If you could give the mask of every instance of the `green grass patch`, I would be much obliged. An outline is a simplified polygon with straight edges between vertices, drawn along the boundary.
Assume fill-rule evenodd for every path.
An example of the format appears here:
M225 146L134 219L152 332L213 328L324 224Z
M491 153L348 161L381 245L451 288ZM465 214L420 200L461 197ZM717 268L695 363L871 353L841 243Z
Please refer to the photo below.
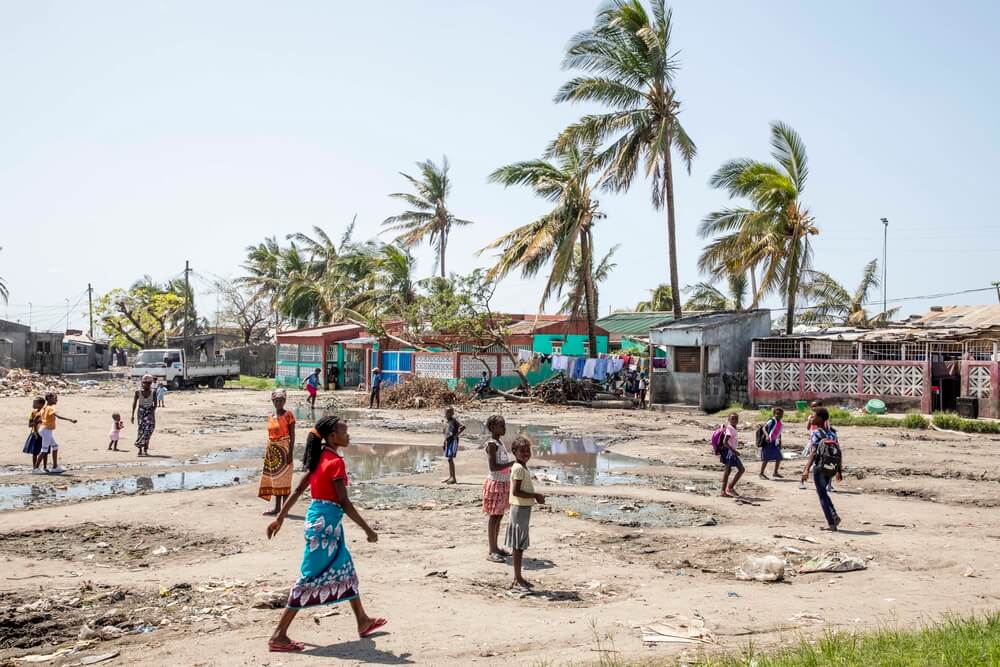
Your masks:
M935 426L942 429L970 433L1000 434L1000 422L963 418L953 413L941 412L936 412L933 416L933 422Z
M925 429L929 427L930 422L925 416L915 413L908 414L902 418L884 416L880 415L859 414L843 408L835 407L828 407L833 427L849 426L885 427L892 428ZM806 422L812 410L798 411L788 411L784 412L783 419L784 423L802 423ZM769 419L772 414L771 410L759 410L759 418L763 421Z
M239 380L233 380L227 381L225 386L228 388L234 388L265 391L269 391L275 389L275 381L271 378L262 378L253 376L241 375Z
M752 645L739 654L717 657L707 657L696 663L699 667L764 667L923 667L931 665L945 667L963 667L973 665L1000 665L1000 611L981 617L948 619L942 623L915 629L899 629L887 628L861 633L842 632L821 634L812 642L805 639L795 646L769 654L759 653Z

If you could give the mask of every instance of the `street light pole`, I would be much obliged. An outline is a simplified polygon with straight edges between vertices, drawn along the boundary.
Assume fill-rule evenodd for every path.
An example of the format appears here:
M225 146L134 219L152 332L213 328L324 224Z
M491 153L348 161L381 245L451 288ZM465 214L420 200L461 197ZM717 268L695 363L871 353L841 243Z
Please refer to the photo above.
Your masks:
M883 319L887 311L886 269L887 253L887 239L888 219L884 217L880 219L884 227L883 255L882 278L883 304Z

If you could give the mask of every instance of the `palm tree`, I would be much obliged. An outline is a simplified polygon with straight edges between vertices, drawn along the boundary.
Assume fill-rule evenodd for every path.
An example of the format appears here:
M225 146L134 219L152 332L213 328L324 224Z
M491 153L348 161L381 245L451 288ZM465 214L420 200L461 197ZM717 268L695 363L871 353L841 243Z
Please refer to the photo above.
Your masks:
M877 259L873 259L864 268L861 281L852 293L828 274L820 271L811 271L806 274L802 290L804 298L814 301L814 305L801 314L799 321L807 324L834 325L839 324L861 328L874 328L885 325L898 312L897 307L870 318L865 308L872 290L877 290L880 285Z
M407 202L412 209L384 220L382 224L390 230L403 232L395 240L405 248L412 248L427 239L437 249L436 265L440 270L441 278L446 276L445 258L448 240L452 227L469 225L471 221L454 217L447 207L447 201L451 188L451 181L448 175L449 163L445 155L439 168L432 160L416 163L421 175L418 179L401 172L401 175L411 183L415 193L394 193L389 196Z
M661 284L651 291L651 297L649 300L640 302L635 306L635 312L662 312L673 311L676 313L672 290L670 286L665 284Z
M282 250L275 237L268 237L262 243L246 247L247 258L243 265L247 275L237 279L238 283L249 287L254 290L255 298L263 300L269 305L274 319L274 327L276 332L280 330L281 317L278 304L282 288L282 284L280 268Z
M723 293L713 282L704 281L685 288L685 292L691 295L684 305L685 310L692 311L706 311L743 310L743 305L748 289L747 275L741 271L727 275L727 293Z
M653 207L657 210L667 209L667 247L672 294L680 294L677 261L675 208L672 151L677 150L689 173L697 148L679 121L680 105L674 84L674 76L679 67L675 52L671 52L672 17L663 0L651 0L649 13L641 0L612 0L598 12L593 28L575 35L570 42L563 65L568 69L581 69L586 73L565 83L555 97L556 102L595 102L610 107L610 112L585 116L565 130L557 141L562 145L583 141L611 142L599 159L607 169L606 187L616 191L628 191L640 166L651 182ZM680 300L672 303L675 318L681 318Z
M786 333L791 334L795 318L796 300L803 277L810 268L812 255L809 237L819 234L814 219L801 200L808 173L808 163L804 145L798 134L789 126L779 121L771 124L771 153L777 165L744 158L724 163L709 182L715 187L726 190L732 198L740 197L749 200L751 207L728 208L709 214L700 224L699 233L703 238L715 237L702 253L699 263L700 270L715 274L727 271L743 271L759 265L761 273L754 301L772 291L781 291L786 307Z
M417 298L417 284L414 278L415 260L407 249L391 244L385 244L372 249L367 254L368 270L371 277L371 287L358 295L351 307L366 317L404 316L409 306L413 305Z
M569 315L574 319L578 319L584 316L586 304L586 285L583 259L583 255L579 243L573 252L574 254L570 280L559 313ZM599 294L596 289L596 285L606 280L611 272L617 265L611 261L613 256L620 246L615 244L592 270L592 281L595 287L594 311L599 314Z
M596 304L597 298L593 278L592 226L595 220L604 216L598 210L598 202L592 198L592 180L596 179L594 157L596 142L565 144L561 147L551 146L543 159L515 163L501 167L491 174L490 180L507 186L526 185L556 206L536 220L521 226L496 240L482 250L502 249L496 265L487 274L490 279L502 278L514 270L520 270L522 276L528 278L535 275L551 262L551 267L540 302L541 309L551 297L560 295L563 287L571 284L574 277L574 254L579 244L581 258L576 274L582 273L584 280L584 298L591 357L596 356L597 350L594 323L597 317Z

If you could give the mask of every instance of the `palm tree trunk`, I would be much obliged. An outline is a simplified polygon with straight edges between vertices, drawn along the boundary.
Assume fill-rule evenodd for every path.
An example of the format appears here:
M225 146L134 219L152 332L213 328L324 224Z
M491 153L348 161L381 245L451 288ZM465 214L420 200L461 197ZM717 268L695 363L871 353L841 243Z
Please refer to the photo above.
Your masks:
M447 233L443 231L439 245L439 256L440 274L441 278L446 278L445 258L447 242Z
M670 284L673 297L673 314L675 319L680 319L682 315L681 311L680 290L677 263L676 245L674 195L672 179L672 159L670 149L672 138L668 135L666 142L667 148L664 155L663 164L663 182L667 212L667 225L668 257L670 277Z
M595 321L596 317L595 308L595 289L593 281L592 250L592 241L589 230L581 230L580 236L582 263L582 269L585 273L584 278L584 289L589 348L589 358L597 358L597 351L595 329Z
M752 264L749 269L752 293L752 302L750 308L753 310L757 309L759 301L755 268Z
M800 249L801 251L800 242L797 238L793 238L793 244L790 250L787 266L788 275L786 283L787 287L786 300L787 311L786 312L786 335L792 335L794 326L796 298L799 285L799 275L801 262Z

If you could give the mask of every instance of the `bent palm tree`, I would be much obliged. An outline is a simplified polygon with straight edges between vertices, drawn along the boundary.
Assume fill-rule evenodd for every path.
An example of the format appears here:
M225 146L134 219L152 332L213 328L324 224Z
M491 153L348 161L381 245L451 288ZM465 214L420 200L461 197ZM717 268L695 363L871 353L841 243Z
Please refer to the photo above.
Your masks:
M690 298L684 305L685 309L691 311L705 311L742 310L748 287L746 274L742 272L730 273L727 277L727 294L723 292L711 282L702 281L695 285L686 287L685 291L690 294Z
M760 265L761 273L754 301L771 291L781 291L786 308L786 333L791 334L795 318L796 300L803 277L810 268L812 255L809 238L819 232L810 213L801 200L808 173L808 163L804 145L798 134L789 126L779 121L771 124L772 155L777 165L744 158L724 163L709 181L714 187L726 190L732 198L746 198L752 206L729 208L708 214L701 224L698 232L703 238L715 237L704 250L699 260L699 269L717 275L726 271L744 271Z
M596 355L596 339L594 329L597 296L593 278L593 252L592 227L595 220L604 216L598 212L598 202L592 198L592 182L595 178L594 154L596 143L589 142L582 144L568 144L558 148L554 146L545 154L551 160L534 160L515 163L499 168L491 174L490 180L507 186L522 185L532 188L536 194L553 203L555 207L534 221L517 228L496 240L482 250L502 249L496 265L487 273L490 279L502 278L513 270L520 270L523 277L533 277L551 262L551 267L540 302L541 309L551 297L560 295L564 286L572 284L575 275L582 278L591 357ZM574 254L579 244L581 258L574 273Z
M802 290L803 297L814 301L814 305L801 314L799 321L808 324L832 325L839 324L862 328L874 328L885 325L897 313L898 307L881 313L873 317L869 316L865 307L869 300L869 294L880 286L877 259L874 259L865 266L860 282L852 294L829 274L818 271L807 272Z
M447 207L447 199L451 190L451 181L448 175L449 167L448 159L444 157L440 167L430 160L417 163L420 173L419 179L401 172L412 186L415 193L394 193L389 196L407 202L412 209L385 219L382 224L390 230L402 232L395 240L408 250L426 240L437 249L436 265L440 270L440 277L446 277L445 258L448 240L452 227L470 225L471 221L454 217Z
M582 252L578 243L574 253L573 264L568 289L561 306L559 312L570 316L574 319L578 319L585 315L586 301L586 290L585 271ZM607 279L611 271L615 269L617 265L612 262L612 257L621 245L614 245L604 256L592 270L592 281L595 287L594 294L594 312L599 314L599 294L595 286Z
M672 151L677 150L689 173L697 148L679 121L680 105L674 85L674 76L680 65L671 49L672 13L666 9L664 0L651 0L651 15L640 0L613 0L597 14L594 27L571 38L563 64L566 69L583 69L587 74L568 81L556 95L555 102L595 102L614 109L608 113L588 115L566 129L557 141L562 145L583 141L611 141L599 160L608 169L605 186L617 191L629 190L641 162L643 173L651 180L652 202L655 210L667 209L667 248L672 294L680 294L677 264L676 227ZM682 317L678 299L672 303L675 318Z
M651 291L651 297L649 300L640 302L635 306L635 312L663 312L672 311L676 312L672 289L669 285L661 284Z

